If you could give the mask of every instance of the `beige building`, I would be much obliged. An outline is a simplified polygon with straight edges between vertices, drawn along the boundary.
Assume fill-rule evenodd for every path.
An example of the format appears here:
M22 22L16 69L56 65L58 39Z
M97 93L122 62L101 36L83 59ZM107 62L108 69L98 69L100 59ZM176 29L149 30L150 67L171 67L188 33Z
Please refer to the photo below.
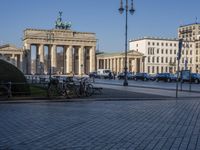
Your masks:
M0 59L2 59L9 62L15 66L22 71L23 71L23 64L24 50L16 47L16 46L8 44L0 46Z
M194 23L192 24L184 25L179 27L178 32L178 37L184 41L185 42L183 46L185 50L185 51L182 52L182 62L188 62L189 66L190 69L191 67L192 72L200 72L200 24L198 23Z
M36 74L44 74L46 71L49 75L50 71L52 74L56 73L57 63L57 48L59 47L63 48L63 52L64 60L63 65L64 74L71 73L78 75L82 74L86 74L90 72L95 71L95 64L96 42L96 37L94 33L82 32L76 32L71 30L61 29L44 30L38 29L26 29L24 32L23 45L24 45L23 49L25 50L26 54L26 58L24 61L26 65L24 69L25 74L32 74L31 59L32 58L31 53L33 46L35 47L36 51L36 64L35 66ZM48 49L48 61L47 66L48 70L45 71L44 54L44 49Z
M129 44L131 50L133 49L139 52L144 54L144 56L146 56L145 62L145 66L144 71L148 73L153 74L167 72L175 73L177 69L177 63L178 43L178 39L159 38L153 37L143 37L145 38L135 39L130 41ZM181 56L180 63L180 67L182 70L185 69L189 69L193 72L200 72L200 24L196 23L192 24L186 25L180 26L178 30L178 35L179 39L183 39L182 55Z
M125 61L125 53L101 53L96 55L97 63L97 69L109 69L113 72L119 73L124 71ZM131 50L133 51L128 51L127 58L127 70L131 72L144 72L144 58L145 58L143 54L139 52L135 51Z
M130 42L130 48L142 53L146 56L145 62L145 66L144 71L151 74L162 73L167 72L176 73L177 69L177 63L178 43L178 39L159 38L151 37L144 37L144 38L132 40ZM199 40L198 41L199 35L195 33L189 34L184 33L183 35L179 32L179 38L185 37L189 37L187 38L183 38L183 42L182 53L180 61L180 70L189 69L193 72L200 72L200 48L199 50L200 45ZM182 31L185 30L180 27L179 31ZM188 36L191 35L191 37Z
M172 73L176 72L176 66L178 47L178 40L176 39L170 39L164 38L166 39L160 38L148 37L144 37L144 38L132 40L128 43L130 44L130 49L133 49L141 53L143 53L146 58L144 62L145 64L144 72L146 72L152 74L167 72L172 72Z

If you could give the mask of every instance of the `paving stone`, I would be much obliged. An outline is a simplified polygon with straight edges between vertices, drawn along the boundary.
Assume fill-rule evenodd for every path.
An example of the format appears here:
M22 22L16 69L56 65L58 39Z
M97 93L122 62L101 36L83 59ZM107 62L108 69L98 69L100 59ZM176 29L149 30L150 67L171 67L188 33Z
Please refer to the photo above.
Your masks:
M98 101L76 102L62 102L30 103L18 103L0 104L0 149L26 150L27 149L33 150L37 149L78 150L99 150L129 150L143 149L148 150L180 149L181 150L186 149L190 150L195 149L200 149L200 101L196 100L180 100L177 102L174 100L152 100L132 101Z

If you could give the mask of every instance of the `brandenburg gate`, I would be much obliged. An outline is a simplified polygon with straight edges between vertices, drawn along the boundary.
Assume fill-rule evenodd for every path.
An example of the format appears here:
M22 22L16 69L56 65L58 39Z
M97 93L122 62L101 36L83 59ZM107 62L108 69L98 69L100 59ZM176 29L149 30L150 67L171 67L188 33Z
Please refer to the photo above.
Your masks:
M95 71L95 64L96 42L96 37L95 33L81 32L76 32L69 29L71 25L64 23L61 18L62 12L59 12L61 16L57 19L55 29L50 30L32 29L28 29L24 30L23 47L26 53L25 55L26 57L25 61L24 74L31 74L32 65L31 58L32 58L31 54L32 46L35 46L36 53L35 68L35 74L44 74L45 72L49 74L56 74L57 63L61 60L57 56L57 48L59 47L63 48L63 74L72 73L76 75L86 74L90 72ZM48 52L47 59L47 63L45 63L45 58L46 56L44 52L46 48Z
M64 65L64 74L70 73L79 74L77 75L88 73L94 71L95 71L95 63L96 41L95 33L76 32L70 30L58 29L47 30L31 29L26 29L24 32L24 38L23 40L24 44L24 48L26 51L26 58L27 56L26 62L25 73L27 74L31 74L31 47L33 44L36 48L36 74L44 74L44 64L45 66L44 59L44 47L45 45L48 49L48 68L52 67L50 68L52 75L57 66L57 47L63 47Z

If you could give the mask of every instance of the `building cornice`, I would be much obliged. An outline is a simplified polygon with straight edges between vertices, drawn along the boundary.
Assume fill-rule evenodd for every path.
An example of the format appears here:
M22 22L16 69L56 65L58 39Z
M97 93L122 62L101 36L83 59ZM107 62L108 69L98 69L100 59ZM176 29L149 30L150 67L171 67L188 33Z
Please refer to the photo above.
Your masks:
M17 51L21 52L25 51L21 48L17 48L15 45L9 44L4 44L6 45L1 45L0 47L0 51L11 51L16 52Z
M155 37L150 37L146 36L141 38L135 39L133 39L128 42L134 42L132 41L136 42L134 41L148 40L152 40L165 41L178 41L178 38L169 38Z
M194 23L184 25L180 25L180 28L193 25L200 25L200 23L196 23L198 22Z
M62 29L40 29L28 28L24 30L24 32L27 31L33 31L48 32L53 32L68 33L74 33L81 34L79 33L84 34L94 34L95 36L95 33L91 32L79 32L70 30Z

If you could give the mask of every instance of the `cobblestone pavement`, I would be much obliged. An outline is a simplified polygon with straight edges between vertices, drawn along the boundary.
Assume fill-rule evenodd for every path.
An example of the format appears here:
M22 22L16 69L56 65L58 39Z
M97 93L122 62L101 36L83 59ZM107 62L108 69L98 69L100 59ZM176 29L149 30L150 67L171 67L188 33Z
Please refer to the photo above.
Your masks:
M125 90L120 89L118 89L122 87L116 87L115 85L116 89L112 89L106 88L104 87L102 90L102 94L100 94L96 92L96 94L95 94L88 98L93 98L100 99L98 98L102 99L104 98L107 99L157 99L170 98L170 96L157 95L153 93L149 94L144 92L145 93L141 93L143 94L137 92ZM87 99L89 99L87 98L89 97L84 98Z
M20 103L16 104L12 103L4 104L0 104L0 149L3 150L44 150L48 149L65 150L144 150L186 150L200 150L200 100L157 100L155 101L98 101L76 102L35 103Z

